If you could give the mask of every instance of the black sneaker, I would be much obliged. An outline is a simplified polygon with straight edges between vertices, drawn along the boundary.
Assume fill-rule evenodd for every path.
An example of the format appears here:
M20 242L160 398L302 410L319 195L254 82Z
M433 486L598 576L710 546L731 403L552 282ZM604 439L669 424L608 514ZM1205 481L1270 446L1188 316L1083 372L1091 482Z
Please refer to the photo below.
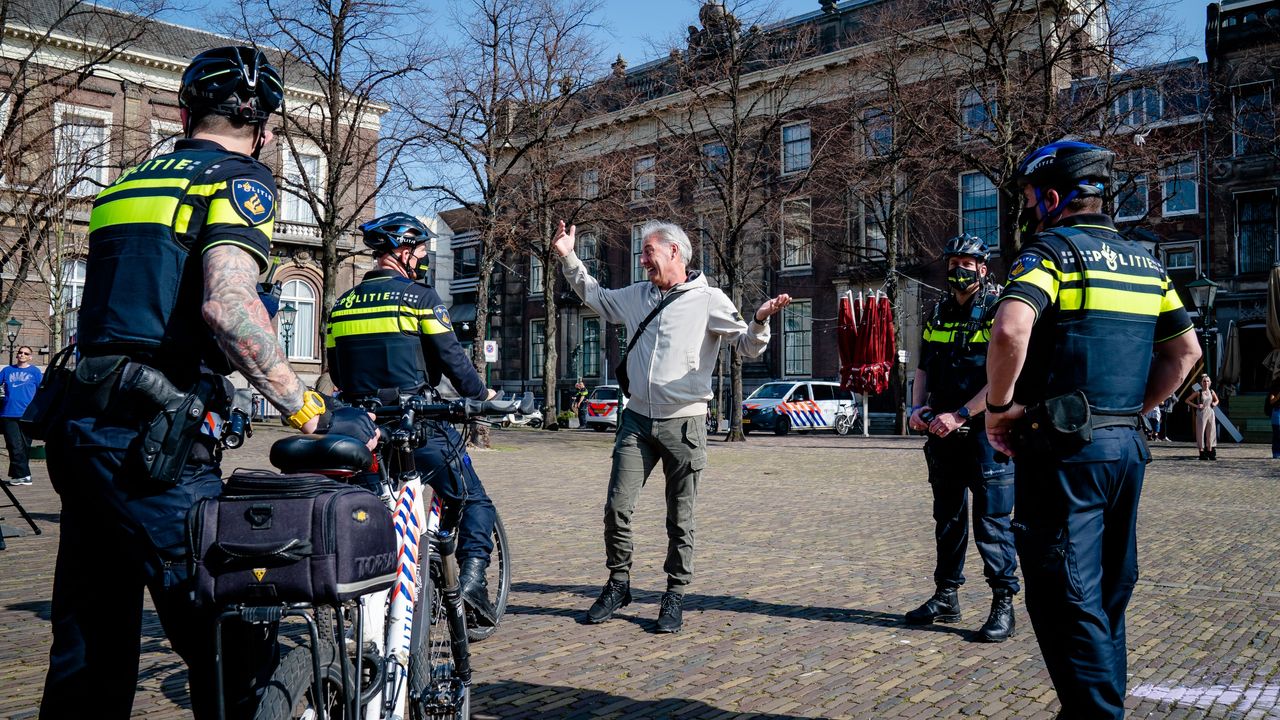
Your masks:
M660 603L660 609L655 632L662 633L676 633L682 629L682 594L674 591L668 591L663 594Z
M599 597L587 612L586 621L591 624L598 624L609 620L617 610L631 603L632 599L629 587L629 582L610 579L603 588Z

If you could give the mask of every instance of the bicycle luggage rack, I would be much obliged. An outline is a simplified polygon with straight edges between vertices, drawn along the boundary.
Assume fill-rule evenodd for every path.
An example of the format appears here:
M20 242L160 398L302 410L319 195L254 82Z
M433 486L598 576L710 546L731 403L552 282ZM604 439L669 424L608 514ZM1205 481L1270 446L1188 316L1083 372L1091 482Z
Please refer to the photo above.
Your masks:
M276 624L288 617L300 617L305 621L310 639L310 653L312 661L312 698L317 714L317 720L328 720L323 691L324 678L321 665L319 632L316 622L311 613L315 608L310 602L273 605L237 605L229 607L220 614L215 621L215 653L216 697L219 720L226 720L225 709L222 630L223 622L229 618L238 618L249 624ZM360 676L361 656L357 654L355 677L348 677L348 665L346 661L345 634L341 607L334 605L337 639L334 652L340 668L345 704L350 705L345 709L351 719L359 717L359 691L355 685ZM362 618L357 617L357 634L362 624Z

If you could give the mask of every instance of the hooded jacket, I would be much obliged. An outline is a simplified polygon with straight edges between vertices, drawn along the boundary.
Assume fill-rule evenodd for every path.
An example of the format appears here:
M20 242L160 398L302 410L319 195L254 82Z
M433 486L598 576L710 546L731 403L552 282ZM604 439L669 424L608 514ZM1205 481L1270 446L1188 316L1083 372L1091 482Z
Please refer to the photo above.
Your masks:
M769 323L745 322L724 292L709 286L701 272L691 272L685 282L676 285L665 293L649 280L618 289L602 289L574 252L560 259L564 274L575 293L607 322L625 326L629 339L640 324L669 291L689 290L665 307L648 326L626 359L631 395L627 409L649 418L662 419L705 415L713 395L711 381L722 339L726 339L745 357L757 357L766 349L770 338Z

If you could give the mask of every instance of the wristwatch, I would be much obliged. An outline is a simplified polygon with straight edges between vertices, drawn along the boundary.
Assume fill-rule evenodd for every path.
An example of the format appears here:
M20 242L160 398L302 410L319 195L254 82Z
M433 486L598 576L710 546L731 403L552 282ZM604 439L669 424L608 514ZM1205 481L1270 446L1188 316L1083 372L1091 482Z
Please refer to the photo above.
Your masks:
M968 405L963 405L954 413L962 419L967 420L970 418L971 414L967 406Z
M326 405L323 396L313 390L308 389L304 393L302 407L287 418L287 424L296 429L300 429L313 418L323 414L326 410Z

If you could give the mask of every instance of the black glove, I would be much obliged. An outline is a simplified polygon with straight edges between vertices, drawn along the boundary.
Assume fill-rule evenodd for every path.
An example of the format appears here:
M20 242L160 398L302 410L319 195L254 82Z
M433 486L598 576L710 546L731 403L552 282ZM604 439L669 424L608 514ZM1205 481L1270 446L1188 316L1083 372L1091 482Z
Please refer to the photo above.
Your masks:
M377 436L377 428L367 412L363 408L347 407L338 407L326 411L321 417L317 432L323 434L339 434L353 437L362 443L366 443Z

